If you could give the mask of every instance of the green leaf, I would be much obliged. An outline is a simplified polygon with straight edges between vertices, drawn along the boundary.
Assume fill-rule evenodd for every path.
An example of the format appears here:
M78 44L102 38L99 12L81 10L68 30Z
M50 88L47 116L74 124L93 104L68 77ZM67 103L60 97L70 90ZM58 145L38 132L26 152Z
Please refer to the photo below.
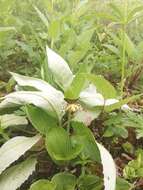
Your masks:
M93 83L96 87L98 92L102 94L105 99L115 98L116 96L116 91L114 87L112 86L110 82L105 79L105 78L101 76L97 76L92 74L88 74L87 78L88 78L89 81Z
M48 30L50 38L52 39L50 40L57 40L58 36L59 37L61 30L61 25L60 20L55 20L51 21L51 22L49 26L49 30Z
M124 190L122 189L127 190L131 190L132 189L134 185L130 184L129 182L122 178L118 177L117 180L117 185L116 190Z
M1 115L0 118L0 125L2 129L4 129L11 126L26 125L28 124L28 122L25 116L20 116L13 114L4 114L6 115Z
M112 125L108 127L104 133L104 135L102 136L106 137L110 137L115 136L119 137L126 138L128 137L128 133L127 129L123 128L125 127L119 126L112 126Z
M78 73L74 78L70 86L65 92L65 98L70 99L74 99L72 100L77 99L79 98L79 95L84 86L86 79L86 74L82 73Z
M80 177L78 182L78 186L80 190L101 190L103 188L103 184L102 179L95 175L85 175Z
M51 127L53 127L57 126L57 123L55 119L47 114L43 109L29 105L27 105L26 108L26 112L29 119L33 126L34 127L41 133L44 134L46 134Z
M142 165L143 161L143 156L142 151L139 150L137 153L137 158L133 160L132 160L129 162L128 163L123 170L123 174L124 178L132 180L136 178L140 178L141 177L142 179L143 175L143 163Z
M89 43L92 37L95 30L96 29L91 28L93 29L86 30L84 31L78 36L77 41L78 45L82 47L83 45L84 47L84 45Z
M72 127L74 131L73 140L72 138L73 142L79 143L77 144L82 144L84 145L82 150L82 154L84 154L86 158L93 160L91 161L96 161L100 163L101 159L100 157L100 153L98 148L94 137L92 133L89 128L88 128L81 123L77 122L72 122Z
M116 23L120 21L119 20L115 15L107 13L108 12L104 13L106 12L96 12L95 15L96 16L102 19L110 20Z
M63 44L62 42L59 50L59 54L63 56L64 57L66 57L66 53L70 51L75 45L76 43L76 34L73 28L70 28L64 31L63 32L64 40Z
M134 44L131 40L129 36L128 37L127 33L125 33L125 45L126 51L129 57L132 58L133 56L136 52L136 48ZM122 36L122 38L123 38L123 37Z
M78 64L85 56L90 47L90 43L85 43L87 44L83 44L81 47L77 47L79 48L75 51L71 51L68 56L68 59L71 66L72 64L72 67L76 67L77 66L77 62Z
M141 13L142 10L143 12L143 6L141 5L142 6L138 6L132 9L128 14L127 20L128 22L133 21L136 15L136 14Z
M75 134L79 136L77 137L78 143L83 143L84 145L82 153L83 153L87 156L86 157L91 159L94 161L101 162L103 166L104 183L105 189L115 190L116 180L116 169L114 161L111 155L103 146L96 142L94 137L91 131L87 127L80 123L74 122L72 122L72 126ZM110 167L110 171L109 169Z
M16 31L15 27L0 27L0 32L7 32L12 30Z
M73 79L73 75L68 65L64 59L59 55L49 48L47 47L48 66L53 75L54 78L58 85L64 90L66 90L70 85Z
M123 143L122 146L125 152L129 153L130 154L134 154L134 147L131 143L127 141L128 142Z
M36 159L27 159L27 160L8 169L0 176L0 189L5 190L15 190L23 184L33 172L35 170L36 162L37 164Z
M19 136L15 137L9 140L4 144L1 146L0 151L0 174L11 164L21 157L25 152L32 148L32 146L36 144L40 139L41 137L38 135L37 135L33 137L29 137Z
M47 180L43 179L42 179L40 180L39 180L32 184L29 190L56 190L56 185L53 183Z
M34 8L36 11L39 17L48 29L49 26L49 22L45 15L35 6L34 7Z
M74 158L81 152L82 147L83 146L79 145L73 147L71 140L67 132L63 128L59 127L54 127L47 133L46 138L46 147L49 154L53 159L58 160L64 161L73 159Z
M76 182L76 177L73 175L69 173L65 172L57 174L52 178L52 182L53 182L57 185L56 190L75 190L76 183L77 181Z
M124 14L121 7L118 6L114 3L110 3L109 5L113 11L113 14L117 17L119 21L123 21L124 19Z
M103 44L103 46L107 48L112 52L118 56L120 56L120 52L118 48L110 44Z

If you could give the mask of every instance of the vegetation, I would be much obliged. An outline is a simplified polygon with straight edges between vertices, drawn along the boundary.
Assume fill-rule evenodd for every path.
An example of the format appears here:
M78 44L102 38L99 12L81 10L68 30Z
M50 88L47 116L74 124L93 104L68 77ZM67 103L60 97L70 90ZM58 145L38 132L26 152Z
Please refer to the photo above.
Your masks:
M143 71L143 33L143 4L142 0L101 0L78 0L27 0L23 1L15 0L0 0L0 91L0 189L5 190L108 190L143 190L143 110L142 89L143 79L142 75Z

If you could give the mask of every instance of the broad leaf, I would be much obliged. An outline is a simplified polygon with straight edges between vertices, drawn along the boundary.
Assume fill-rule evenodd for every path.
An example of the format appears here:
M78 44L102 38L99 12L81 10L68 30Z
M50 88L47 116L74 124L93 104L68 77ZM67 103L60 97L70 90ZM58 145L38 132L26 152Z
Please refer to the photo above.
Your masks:
M84 145L82 150L82 154L86 155L84 156L91 160L94 161L100 162L101 160L100 156L100 152L99 151L93 135L89 128L88 128L81 123L77 122L72 122L72 127L74 131L73 140L72 138L73 142L74 142L78 144L82 144Z
M73 159L74 158L81 152L82 147L81 145L77 145L73 147L71 140L67 132L63 128L59 127L54 127L47 133L46 138L46 147L49 154L53 159L58 160L64 161Z
M87 78L88 78L89 81L93 83L96 87L98 92L102 94L105 99L116 98L116 91L112 84L103 77L101 76L97 76L92 74L88 74Z
M59 99L64 97L62 93L63 92L61 92L57 90L48 83L43 80L37 78L29 77L15 73L11 72L9 73L13 76L14 80L18 83L18 85L23 87L25 86L29 86L35 88L37 90L47 93L47 95L49 94L53 94L57 96L58 96Z
M0 189L3 190L15 190L23 184L33 172L34 172L37 161L36 163L36 159L27 159L27 160L8 169L0 176Z
M32 184L29 190L56 190L56 185L53 183L45 179L40 179L42 180L39 180Z
M99 114L101 113L101 109L97 108L98 109L90 110L85 109L87 110L80 110L74 113L74 116L72 120L75 121L83 123L87 126L89 126L94 119L98 118Z
M75 50L70 52L68 56L68 60L71 66L72 65L74 67L78 67L78 65L77 65L85 56L90 47L90 46L89 42L88 44L85 44L81 47L75 51Z
M89 87L88 87L81 92L80 95L79 101L82 102L80 103L84 105L82 106L84 106L91 109L91 108L95 108L96 107L97 109L97 106L108 106L116 103L117 101L118 103L118 100L113 98L105 99L102 95L102 94L97 92L97 90L96 86L95 86L92 84L90 84ZM104 89L104 86L103 87Z
M103 136L106 137L110 137L114 136L115 138L115 136L119 137L126 138L128 137L128 133L127 129L121 126L115 125L117 126L111 125L105 130L105 131Z
M62 116L64 112L63 111L66 104L66 103L63 98L61 100L56 96L51 93L49 94L43 92L33 91L17 91L19 92L14 92L9 94L5 96L5 98L7 102L8 103L3 105L3 101L0 105L0 107L1 109L9 106L10 103L13 104L19 105L32 104L43 109L48 112L52 116L60 119Z
M41 133L45 135L51 127L53 127L57 126L57 123L55 119L47 114L43 109L29 105L27 105L26 108L26 112L29 119L33 126L34 127Z
M4 144L1 146L0 151L0 175L7 167L18 159L35 144L39 141L41 137L38 134L37 136L31 137L18 136L13 138L9 140Z
M86 106L90 108L96 107L99 106L103 106L104 104L104 99L102 95L103 94L98 93L96 87L94 85L90 84L89 87L84 90L80 93L80 96L79 101Z
M86 74L82 73L78 73L74 78L70 86L65 93L65 98L70 99L76 99L78 98L80 93L84 86L86 79Z
M104 182L105 189L103 190L115 190L116 180L116 169L115 164L113 160L111 155L110 154L103 146L96 142L94 137L91 131L86 127L80 123L76 123L74 121L72 126L74 130L75 135L76 134L78 134L78 141L82 140L83 139L79 137L84 137L82 142L80 143L84 143L84 148L82 152L89 158L94 161L101 162L103 166ZM109 169L110 167L110 171Z
M64 172L62 173L57 174L52 178L52 182L53 182L57 185L56 190L74 190L76 185L76 177L73 175L69 173Z
M80 189L81 190L99 190L103 189L103 186L102 179L95 175L85 175L80 177L78 182L78 186Z
M130 190L134 188L134 185L130 184L129 182L122 178L118 177L117 180L117 186L116 190L124 190L122 189L126 190Z
M71 83L73 79L73 75L68 65L62 57L49 48L47 46L47 50L48 64L49 68L51 71L55 80L60 87L64 90L66 90L69 86Z
M83 32L79 35L78 36L77 40L78 46L82 47L86 44L87 45L90 41L92 37L95 30L95 28L93 28L88 30L82 31Z

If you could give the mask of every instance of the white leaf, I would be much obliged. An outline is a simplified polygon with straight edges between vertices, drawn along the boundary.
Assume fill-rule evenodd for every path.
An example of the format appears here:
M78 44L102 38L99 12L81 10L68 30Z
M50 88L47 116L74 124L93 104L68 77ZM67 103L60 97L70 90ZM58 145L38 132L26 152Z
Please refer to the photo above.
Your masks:
M19 116L14 114L4 114L6 115L1 115L0 118L1 129L2 127L4 129L10 126L25 125L29 124L28 123L27 119L25 119L27 118L23 116Z
M120 101L116 99L107 99L105 102L105 106L108 106L116 103Z
M18 159L27 151L35 144L41 139L40 135L37 135L33 137L29 137L19 136L15 137L7 141L6 143L1 146L0 151L0 174L11 164Z
M17 105L11 103L11 102L8 101L8 99L4 99L1 103L0 101L0 108L1 110L5 108L13 108Z
M116 99L109 99L105 100L103 96L101 95L103 94L98 93L95 86L92 84L90 84L89 87L88 87L83 91L80 93L80 101L84 103L86 105L90 107L101 106L105 106L103 105L107 106L118 102L118 100Z
M125 104L121 106L121 109L124 111L137 111L138 112L140 110L134 109L130 107L126 104Z
M47 46L46 50L47 49L48 65L48 66L52 73L55 80L60 86L61 87L65 90L68 88L72 81L74 76L73 75L68 65L64 59L59 55L49 48Z
M83 103L89 107L102 106L104 105L104 100L103 96L99 93L97 93L96 88L94 85L90 84L89 87L84 90L80 93L80 97L79 100Z
M62 92L58 90L57 90L48 83L43 80L31 77L29 77L22 75L16 73L10 72L13 77L20 87L21 86L28 86L33 87L40 91L44 92L48 94L51 93L56 95L60 98L64 98L64 96Z
M27 104L32 104L43 109L53 116L58 118L60 119L62 117L64 108L66 105L66 103L63 98L59 98L59 96L57 96L51 93L47 93L35 91L17 91L19 92L14 92L9 94L5 96L5 100L6 98L8 105L9 103L22 105ZM0 103L0 108L2 108L1 104ZM6 104L5 106L7 106Z
M101 95L103 94L97 93L96 88L93 84L90 84L89 87L88 87L80 93L80 99L79 97L80 102L84 104L84 105L90 107L88 108L92 108L98 106L108 106L116 103L120 101L117 99L107 99L105 100L103 96ZM121 107L122 110L126 110L133 111L133 109L132 109L126 104L122 106Z
M115 190L116 184L116 167L113 159L110 153L100 144L96 142L100 152L102 164L103 166L104 182L104 190Z
M116 103L120 101L116 99L107 99L105 102L105 106L108 106ZM126 104L125 104L121 106L121 110L126 111L135 111L131 108Z
M33 172L35 170L36 162L37 164L36 159L32 158L34 159L29 159L17 165L13 166L5 171L0 177L0 189L3 190L15 190L23 184Z
M93 111L91 110L81 110L77 111L74 115L74 118L71 120L81 122L85 124L87 126L89 126L93 120L97 118L101 112L101 110L99 109L97 109Z

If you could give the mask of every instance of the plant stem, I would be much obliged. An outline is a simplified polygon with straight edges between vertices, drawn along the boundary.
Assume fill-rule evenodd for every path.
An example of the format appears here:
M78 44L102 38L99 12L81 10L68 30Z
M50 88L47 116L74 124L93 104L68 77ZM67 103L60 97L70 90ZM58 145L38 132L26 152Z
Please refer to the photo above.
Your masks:
M53 49L54 45L54 41L55 40L51 39L51 49Z
M122 27L122 42L123 46L122 53L122 57L121 72L121 97L123 97L124 87L125 73L126 56L126 45L125 40L126 26L127 11L128 3L127 5L127 0L125 0L124 3L124 21Z
M51 0L52 8L51 6L52 11L52 15L54 11L54 0ZM54 41L52 37L51 38L51 45L50 43L51 49L53 49L54 43Z
M81 157L83 161L81 164L81 176L84 176L86 171L85 162L86 161L83 151L81 154Z
M71 113L69 111L68 115L67 126L67 131L69 135L70 133L70 123L71 117Z
M122 58L121 73L121 97L123 97L124 88L124 84L125 72L125 60L126 62L125 58L126 60L125 51L125 28L126 28L124 24L122 32L123 42Z
M54 9L54 0L52 0L52 13Z
M84 176L85 174L85 165L82 165L81 170L81 176Z

